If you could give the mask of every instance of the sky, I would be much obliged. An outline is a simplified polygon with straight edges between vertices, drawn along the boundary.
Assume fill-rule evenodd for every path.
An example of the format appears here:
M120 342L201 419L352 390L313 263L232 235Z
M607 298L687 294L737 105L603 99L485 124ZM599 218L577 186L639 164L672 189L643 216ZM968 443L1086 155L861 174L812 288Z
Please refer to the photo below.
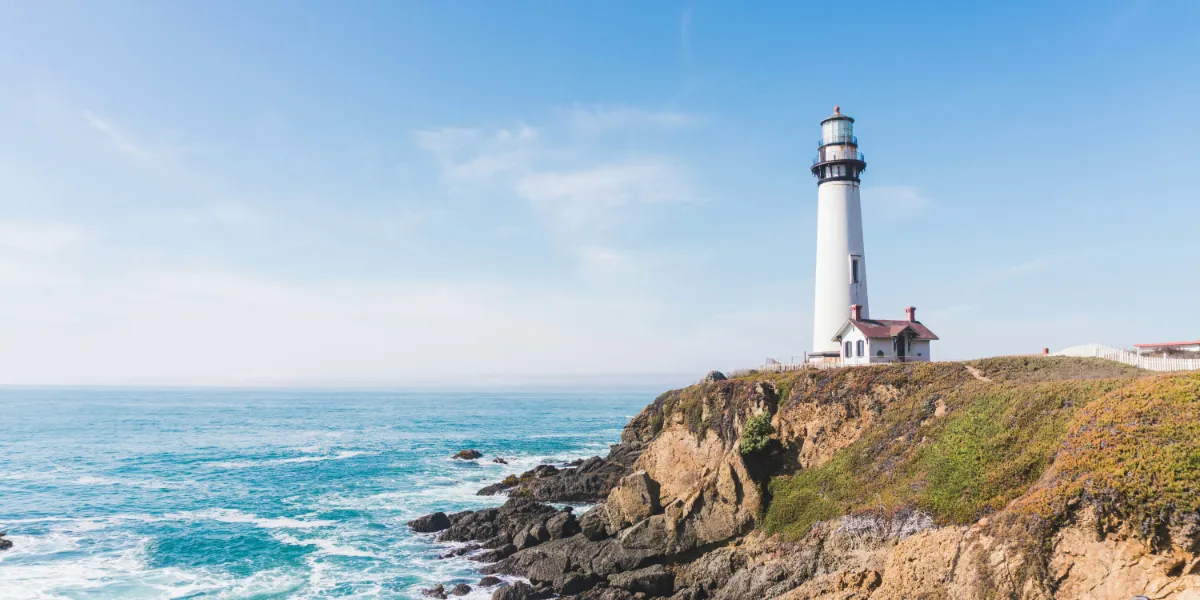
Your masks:
M476 386L546 382L696 381L708 369L736 369L801 356L811 343L817 185L809 172L821 121L837 104L852 117L869 166L861 185L872 317L901 319L908 304L937 335L934 358L963 359L1098 342L1116 345L1200 338L1193 314L1200 300L1200 3L1190 0L1104 0L1045 2L348 2L16 2L0 0L0 383L17 385Z

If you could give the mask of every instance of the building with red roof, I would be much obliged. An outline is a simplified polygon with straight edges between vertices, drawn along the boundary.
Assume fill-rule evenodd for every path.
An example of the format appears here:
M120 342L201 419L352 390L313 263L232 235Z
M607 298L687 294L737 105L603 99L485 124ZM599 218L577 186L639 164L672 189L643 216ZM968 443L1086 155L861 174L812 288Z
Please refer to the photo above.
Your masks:
M862 306L853 304L850 308L850 315L832 339L837 342L841 352L840 365L862 365L897 362L927 362L931 360L930 342L939 339L930 329L916 319L916 307L906 307L907 320L870 319L862 317Z
M1168 352L1195 352L1200 353L1200 340L1194 341L1167 342L1155 343L1133 344L1138 354Z

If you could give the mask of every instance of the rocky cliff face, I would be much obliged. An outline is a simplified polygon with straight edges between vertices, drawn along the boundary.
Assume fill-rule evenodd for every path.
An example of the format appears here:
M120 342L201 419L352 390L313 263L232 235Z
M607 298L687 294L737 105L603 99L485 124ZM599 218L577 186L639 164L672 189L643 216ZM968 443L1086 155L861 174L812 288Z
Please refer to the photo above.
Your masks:
M665 597L681 600L757 598L821 599L1010 598L1200 598L1200 512L1184 498L1200 491L1200 441L1172 450L1161 473L1138 463L1140 436L1200 437L1188 418L1200 424L1200 375L1145 378L1143 373L1091 361L1040 359L1049 362L981 361L974 375L961 364L911 365L719 378L662 395L631 421L608 457L588 459L571 468L531 471L486 492L507 491L510 498L502 508L420 520L413 527L441 529L441 540L475 541L484 572L525 576L531 586L495 591L497 598L565 597L614 600ZM749 420L769 418L774 430L770 451L741 452ZM1131 494L1119 482L1139 477L1171 498L1167 504ZM604 500L580 516L535 502ZM1142 412L1108 414L1127 405L1138 397ZM1158 415L1167 408L1185 419L1167 424ZM1132 457L1115 467L1105 452ZM1097 487L1107 477L1125 478Z

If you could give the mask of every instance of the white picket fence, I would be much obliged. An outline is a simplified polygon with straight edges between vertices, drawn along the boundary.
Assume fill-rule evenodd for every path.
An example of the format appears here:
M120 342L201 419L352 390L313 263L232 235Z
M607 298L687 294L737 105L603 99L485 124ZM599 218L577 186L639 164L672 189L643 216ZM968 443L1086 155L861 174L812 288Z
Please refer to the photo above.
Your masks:
M1180 358L1145 355L1139 355L1135 352L1098 344L1088 344L1090 345L1074 346L1052 354L1056 356L1093 357L1119 362L1152 371L1181 371L1200 370L1200 358Z

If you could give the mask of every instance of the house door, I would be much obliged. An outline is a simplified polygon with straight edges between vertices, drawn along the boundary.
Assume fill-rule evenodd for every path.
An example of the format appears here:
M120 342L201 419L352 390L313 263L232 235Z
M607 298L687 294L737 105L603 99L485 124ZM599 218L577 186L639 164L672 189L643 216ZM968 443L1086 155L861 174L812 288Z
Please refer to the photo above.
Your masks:
M897 342L897 356L903 361L906 355L906 337L902 335L897 337L896 344Z

